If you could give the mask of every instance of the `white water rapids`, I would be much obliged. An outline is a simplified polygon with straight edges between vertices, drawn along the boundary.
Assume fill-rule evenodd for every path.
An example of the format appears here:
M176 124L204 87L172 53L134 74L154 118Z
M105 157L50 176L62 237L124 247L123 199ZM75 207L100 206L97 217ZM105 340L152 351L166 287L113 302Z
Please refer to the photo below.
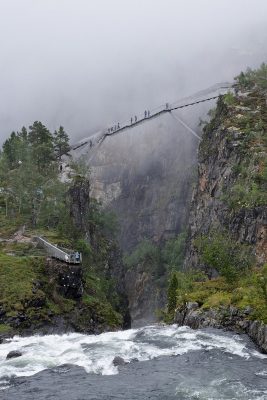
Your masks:
M123 331L104 333L96 336L73 333L61 335L57 335L22 337L15 337L0 346L0 378L15 376L31 376L43 370L57 367L66 364L70 364L83 367L87 373L93 373L105 375L113 375L118 373L118 368L113 365L114 356L121 356L126 362L151 360L163 356L175 356L198 350L207 350L218 349L226 353L248 359L252 356L260 358L267 358L256 350L247 348L246 343L240 335L229 336L208 331L196 331L186 327L153 325L142 328ZM22 357L6 359L7 353L14 350L22 351Z

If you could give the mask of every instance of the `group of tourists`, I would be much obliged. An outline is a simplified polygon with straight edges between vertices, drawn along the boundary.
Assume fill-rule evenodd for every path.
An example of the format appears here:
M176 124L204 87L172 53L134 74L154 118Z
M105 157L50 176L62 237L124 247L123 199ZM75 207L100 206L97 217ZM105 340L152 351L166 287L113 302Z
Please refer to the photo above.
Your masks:
M121 129L120 125L119 123L114 126L107 129L109 134L117 131ZM137 116L136 115L133 117L131 117L130 121L131 125L136 124L138 120ZM142 119L150 118L150 110L145 110L144 113L144 118ZM165 104L166 110L169 110L169 103L167 103Z
M121 129L119 122L118 124L115 125L115 126L108 128L108 133L110 133L118 131L120 129ZM135 124L136 122L137 124L138 118L136 115L130 119L131 125ZM149 110L145 110L144 113L144 119L149 118L150 116L150 112Z

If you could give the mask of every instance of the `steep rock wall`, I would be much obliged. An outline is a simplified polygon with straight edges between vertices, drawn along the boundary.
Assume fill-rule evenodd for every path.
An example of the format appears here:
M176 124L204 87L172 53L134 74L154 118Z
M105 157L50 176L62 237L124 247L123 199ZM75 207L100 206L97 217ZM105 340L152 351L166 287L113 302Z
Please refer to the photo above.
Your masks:
M169 116L165 116L161 120L153 121L106 139L99 148L90 148L89 144L73 152L74 158L82 158L89 164L91 171L91 196L101 201L104 207L114 211L117 215L119 221L120 229L118 240L122 249L128 251L135 247L139 242L145 238L158 242L173 236L184 228L188 219L188 213L192 187L192 176L196 162L195 157L198 140Z
M238 241L252 246L258 263L263 264L267 258L267 210L258 187L258 182L261 178L263 165L266 158L266 143L264 138L266 134L266 93L257 90L248 92L238 92L234 99L234 104L228 106L223 98L219 100L214 117L205 129L199 149L198 166L198 180L193 193L189 223L189 238L185 264L187 268L200 268L201 262L195 244L195 240L199 235L207 234L213 230L226 230Z
M146 239L158 244L165 240L173 237L187 227L192 190L192 183L195 178L196 156L199 141L170 115L166 115L160 119L149 121L142 125L106 139L100 147L90 147L90 142L71 153L75 159L82 159L89 165L91 172L91 196L101 201L104 208L115 212L119 223L118 242L121 249L127 252L131 252L137 244ZM155 320L155 310L164 306L166 291L163 284L160 286L144 265L139 265L126 273L124 280L132 320L135 325L145 320ZM199 118L207 110L201 105L194 109L194 115L189 111L179 114L193 128L197 129Z

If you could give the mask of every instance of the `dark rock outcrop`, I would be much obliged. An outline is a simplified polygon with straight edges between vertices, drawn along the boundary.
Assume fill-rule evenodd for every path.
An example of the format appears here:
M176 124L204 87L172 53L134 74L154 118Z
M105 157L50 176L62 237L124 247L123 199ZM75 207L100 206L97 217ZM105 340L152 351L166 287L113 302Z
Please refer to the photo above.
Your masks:
M194 303L188 302L184 306L177 309L175 315L174 322L180 326L185 325L194 329L210 327L227 329L248 334L251 339L256 343L262 352L267 353L267 325L259 321L253 321L248 318L252 311L248 306L244 311L232 306L226 307L221 307L217 309L213 309L203 310L195 301Z
M129 308L131 313L131 317L134 325L141 325L146 323L155 322L157 318L155 311L163 307L166 302L166 289L164 285L164 276L160 286L160 279L156 280L152 273L147 270L144 265L140 264L135 267L127 271L125 278L126 290L129 302Z
M89 239L90 233L89 217L90 211L90 185L89 180L80 176L75 177L72 185L68 193L69 198L70 202L70 214L73 224L77 231L85 235L86 238Z
M116 366L121 366L127 364L127 363L122 357L118 356L116 356L113 360L113 365Z
M17 350L13 350L15 351L11 351L7 354L6 359L16 358L22 356L22 352L21 352Z
M129 303L129 299L126 284L127 283L126 276L125 267L123 263L121 250L116 242L110 240L107 261L104 267L104 271L105 277L113 282L113 287L111 290L116 292L119 300L117 304L114 305L116 311L120 313L123 317L123 328L128 330L131 326L132 319L130 313ZM114 293L109 293L108 296L111 301Z
M46 265L47 273L50 279L54 281L56 285L56 289L59 294L67 298L76 299L81 298L84 289L83 287L84 283L82 265L72 265L61 262L56 260L48 259Z

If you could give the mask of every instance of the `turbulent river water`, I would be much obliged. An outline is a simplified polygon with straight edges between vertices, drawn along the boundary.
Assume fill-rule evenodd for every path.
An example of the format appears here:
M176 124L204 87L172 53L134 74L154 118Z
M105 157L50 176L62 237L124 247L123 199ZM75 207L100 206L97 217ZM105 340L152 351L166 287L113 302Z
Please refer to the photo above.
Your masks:
M208 400L255 400L267 400L267 356L260 353L246 336L215 330L192 330L186 327L152 325L137 329L115 332L110 332L95 336L84 335L75 333L60 335L16 337L0 345L0 399L5 400L53 400L102 400L117 399L132 400L136 399L185 400L195 399ZM19 350L23 353L21 357L6 360L7 354L13 350ZM118 367L113 366L114 356L119 356L129 363Z

